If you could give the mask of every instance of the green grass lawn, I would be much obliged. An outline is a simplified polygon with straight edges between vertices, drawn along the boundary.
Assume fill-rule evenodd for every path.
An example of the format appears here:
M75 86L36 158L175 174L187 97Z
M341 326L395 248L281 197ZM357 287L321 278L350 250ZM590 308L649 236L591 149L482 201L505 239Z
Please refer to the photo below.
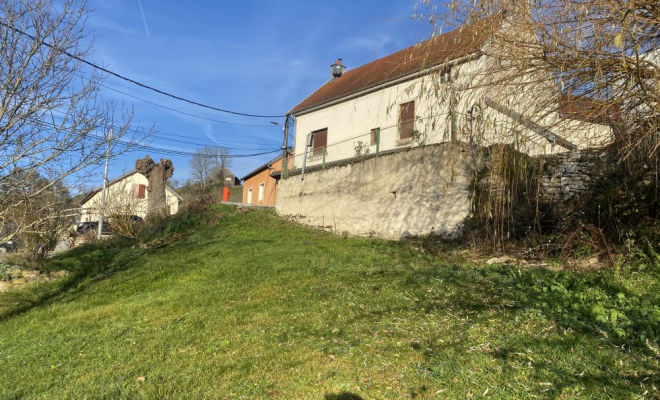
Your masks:
M629 271L572 272L500 266L483 266L419 251L410 243L340 236L308 229L277 217L271 211L257 210L244 213L227 206L214 208L215 217L204 220L170 246L144 250L129 243L78 248L49 260L48 268L71 270L68 278L15 292L0 294L0 399L365 399L448 398L630 399L658 397L657 318L657 274L652 266ZM185 231L186 221L172 224L171 231Z

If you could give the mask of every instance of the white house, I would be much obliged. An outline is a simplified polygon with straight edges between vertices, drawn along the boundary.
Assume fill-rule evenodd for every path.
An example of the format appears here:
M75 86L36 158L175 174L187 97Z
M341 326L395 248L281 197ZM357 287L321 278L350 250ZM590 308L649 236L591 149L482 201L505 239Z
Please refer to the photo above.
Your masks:
M465 221L473 214L475 181L485 169L483 148L495 144L506 144L532 156L565 152L603 146L612 140L612 127L598 122L608 120L589 112L593 104L565 93L548 68L540 63L531 68L517 61L516 44L538 45L533 34L519 34L504 14L499 14L436 37L351 70L338 59L331 67L331 79L293 108L287 115L295 120L294 158L291 174L298 179L282 179L278 185L276 212L306 224L359 235L374 235L394 239L410 235L438 234L454 238L462 231ZM511 42L502 42L503 35L513 35ZM502 44L513 43L508 49Z
M106 188L106 209L105 214L120 213L128 215L135 215L142 218L146 217L147 209L147 202L149 194L148 188L148 181L146 177L134 170L124 174L109 182ZM82 199L79 204L81 208L80 221L82 222L99 221L99 211L101 208L102 186L96 188ZM170 186L166 184L166 200L170 215L177 214L180 202L184 199Z
M493 51L491 38L498 29L507 29L506 19L498 15L443 34L421 43L348 71L339 59L331 67L332 78L290 111L295 121L294 168L330 163L366 154L394 151L410 147L456 140L487 146L494 143L509 143L529 155L549 154L603 145L611 140L610 126L577 119L573 115L559 112L559 105L550 111L537 108L539 92L549 93L548 88L537 91L529 84L511 86L512 90L493 91L492 80L497 78L495 64L499 62L489 55ZM552 79L543 78L541 85L553 85ZM539 77L532 75L518 78L531 81ZM557 87L555 92L561 95L561 89Z

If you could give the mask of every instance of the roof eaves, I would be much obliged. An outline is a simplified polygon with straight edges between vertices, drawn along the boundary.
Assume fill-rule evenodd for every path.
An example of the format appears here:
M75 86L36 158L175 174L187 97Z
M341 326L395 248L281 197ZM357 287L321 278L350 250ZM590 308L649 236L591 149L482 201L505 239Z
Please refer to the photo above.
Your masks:
M242 178L239 180L243 181L250 178L265 169L269 167L269 166L277 161L282 158L282 154L281 154L276 157L268 162L262 165L254 170L250 172Z
M183 197L175 191L173 187L167 183L166 188L170 190L175 197L181 201L183 201Z
M385 88L397 81L408 76L413 80L414 76L424 71L432 69L439 66L443 66L460 59L481 54L481 50L477 48L477 50L455 58L436 62L432 64L427 65L422 68L417 69L393 76L384 81L376 82L370 85L328 99L322 102L310 105L300 109L295 108L287 113L296 116L312 109L323 108L331 103L335 102L340 99L353 97L355 95L363 92L367 92L375 88L382 86Z
M100 185L94 189L81 200L81 201L77 204L82 205L88 201L97 193L103 189L103 185ZM127 172L123 174L108 182L108 187L113 184L114 184L123 179L136 173L137 173L137 170L133 169L133 170Z

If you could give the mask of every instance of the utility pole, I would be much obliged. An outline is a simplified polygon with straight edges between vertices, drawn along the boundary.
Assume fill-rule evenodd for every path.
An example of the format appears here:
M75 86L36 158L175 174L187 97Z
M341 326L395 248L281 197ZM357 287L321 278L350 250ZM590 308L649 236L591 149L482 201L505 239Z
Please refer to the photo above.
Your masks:
M101 198L101 206L99 216L99 221L97 235L97 239L101 240L103 228L106 196L107 178L108 168L112 137L113 135L113 130L114 129L110 128L107 135L107 146L105 160L105 166L104 170L102 191Z
M281 178L285 179L288 178L288 135L289 121L290 117L288 114L285 119L284 128L283 127L284 135L283 145L282 148L283 152L282 167L282 171Z

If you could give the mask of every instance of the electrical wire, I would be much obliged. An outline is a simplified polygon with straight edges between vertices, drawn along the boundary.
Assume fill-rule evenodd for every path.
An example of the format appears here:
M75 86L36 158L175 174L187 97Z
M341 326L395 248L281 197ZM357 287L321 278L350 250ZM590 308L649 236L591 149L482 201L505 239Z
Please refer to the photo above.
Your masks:
M273 125L267 124L246 124L234 123L201 116L179 110L166 106L132 95L111 87L104 84L99 83L99 85L107 89L114 91L123 95L146 103L171 111L178 113L196 118L227 125L246 127L270 127ZM79 75L78 76L84 79L90 79Z
M127 143L120 140L117 140L114 145L118 145L131 152L140 150L145 151L157 151L164 154L180 156L186 157L197 156L215 157L215 155L206 155L194 152L167 149L151 145L144 145L136 143ZM230 154L228 158L247 158L270 154L281 151L279 148L272 150L258 153L238 154ZM32 119L31 119L33 123L66 132L72 133L76 134L72 130L63 128L54 123ZM97 134L90 134L90 136L100 140L106 140L104 137ZM243 149L231 148L226 148L229 150L249 150L244 148ZM257 151L262 149L253 149Z
M35 37L26 32L0 21L0 25L12 30L29 38L34 41L39 42L39 45L43 45L51 49L56 50L65 55L91 67L138 86L175 99L205 108L225 113L242 116L260 118L279 118L283 115L264 115L245 113L234 111L224 109L208 105L181 97L142 83L135 80L114 72L98 65L88 61L83 58L56 47L44 41L40 41Z
M114 144L122 146L130 152L139 151L157 151L163 154L173 155L186 157L199 156L211 158L216 157L215 155L206 155L197 153L178 150L165 149L160 147L136 144L132 144L119 141ZM274 150L256 153L242 154L230 154L229 158L233 159L240 158L247 158L276 153L277 152L281 152L281 149L276 149ZM102 139L102 136L97 138Z
M231 150L264 150L264 147L234 147L220 146L216 143L201 143L193 142L177 139L165 137L160 136L156 134L152 134L151 136L164 140L180 143L192 145L197 146L208 146L212 147L215 146L225 148ZM267 148L272 148L271 146Z
M240 144L259 145L259 143L240 141L234 141L222 139L215 139L209 138L209 140L205 140L202 138L196 138L204 143L196 143L178 140L167 136L171 136L183 138L187 139L191 138L190 135L180 135L168 132L158 131L158 133L151 133L137 127L131 127L127 130L131 132L144 135L153 136L165 140L169 140L189 144L200 146L218 146L230 148L222 143L222 142ZM64 116L63 112L56 110L51 110L51 112ZM33 122L38 122L38 120L32 119ZM242 148L234 147L234 149L240 149ZM273 126L271 125L261 125L264 126ZM260 148L253 150L262 150Z
M205 140L202 138L200 138L182 135L178 135L173 133L158 131L158 133L150 133L134 128L130 128L129 131L139 134L153 136L160 139L201 146L216 146L227 147L223 142L230 143L252 145L259 146L259 143L248 142L240 141L234 141L217 139L213 139ZM193 139L198 141L196 142L192 142L181 140L176 138Z

